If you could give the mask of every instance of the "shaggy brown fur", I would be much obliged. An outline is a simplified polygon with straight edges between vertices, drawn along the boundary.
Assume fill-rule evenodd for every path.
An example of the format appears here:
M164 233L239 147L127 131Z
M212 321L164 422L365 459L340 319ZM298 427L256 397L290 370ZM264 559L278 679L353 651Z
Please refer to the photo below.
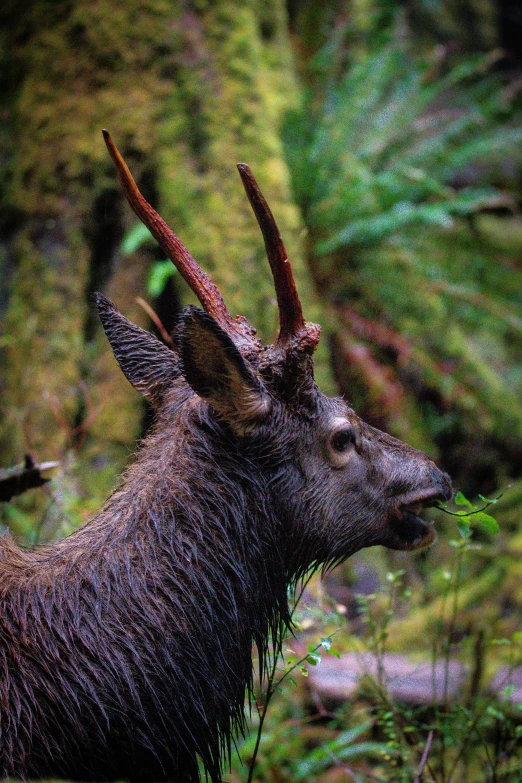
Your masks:
M9 537L0 538L0 777L62 777L76 780L196 783L199 779L198 762L212 783L219 782L234 734L244 729L244 698L252 683L251 643L257 644L262 674L271 638L278 646L290 623L286 588L312 569L330 567L363 547L378 544L412 550L433 541L433 529L416 515L420 506L451 495L450 481L425 455L363 423L344 402L322 396L313 381L311 353L319 335L299 317L288 318L277 345L262 349L244 324L226 330L209 314L191 307L181 316L177 354L122 317L108 300L99 295L98 308L106 333L125 375L154 405L157 421L118 488L93 520L64 540L34 551L22 551Z

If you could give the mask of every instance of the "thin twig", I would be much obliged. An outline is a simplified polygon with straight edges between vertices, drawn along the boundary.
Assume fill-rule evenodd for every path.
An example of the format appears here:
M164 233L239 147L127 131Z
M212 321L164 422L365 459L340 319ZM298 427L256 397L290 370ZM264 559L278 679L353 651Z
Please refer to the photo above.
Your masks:
M334 762L335 766L343 770L347 776L348 776L357 783L362 783L361 778L357 775L348 767L329 749L324 745L322 746L326 753L331 759Z
M317 652L323 646L321 642L300 659L277 680L275 680L277 669L278 656L274 654L274 659L268 679L266 693L263 706L260 715L260 721L258 727L256 741L249 767L249 773L247 783L252 783L253 775L255 767L265 719L268 711L269 704L273 696L284 680L294 672L299 667L305 663L311 653ZM338 631L336 631L327 638L331 638Z
M477 734L480 741L484 748L487 759L492 767L487 743L480 732L478 725L480 721L486 713L488 708L495 700L495 695L493 692L485 702L481 710L475 710L473 720L468 723L466 738L454 760L449 773L448 783L455 783L455 776L457 769L459 763L463 757L470 744L473 733Z
M478 513L483 512L487 509L492 505L496 504L504 495L506 490L505 490L495 498L487 502L483 507L474 509L474 510L467 512L462 511L460 512L454 512L450 511L441 504L437 503L434 507L446 514L457 517L466 517L471 516ZM511 487L507 487L508 490Z
M417 774L414 780L414 783L420 783L422 774L425 766L427 762L434 734L434 730L430 730L428 734L426 743L420 762Z
M140 297L136 297L135 301L147 314L153 322L160 333L162 338L167 345L173 348L173 340L162 323L159 317L146 301Z
M23 465L16 466L8 470L0 470L0 501L8 502L15 496L19 495L32 488L37 488L46 484L50 479L42 475L47 471L51 470L59 466L60 462L50 462L37 464L31 455L27 454Z

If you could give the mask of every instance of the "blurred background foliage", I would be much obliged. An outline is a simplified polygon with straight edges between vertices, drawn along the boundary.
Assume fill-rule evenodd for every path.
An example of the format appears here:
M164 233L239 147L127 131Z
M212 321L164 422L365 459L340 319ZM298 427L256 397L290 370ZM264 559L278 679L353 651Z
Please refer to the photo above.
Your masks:
M308 82L300 107L291 113L285 125L285 146L295 191L308 231L308 252L315 283L335 316L332 334L334 361L340 386L366 418L430 452L439 453L450 470L467 489L475 490L477 481L495 486L506 469L495 452L510 450L517 461L522 431L522 379L520 370L521 318L521 225L516 216L522 146L518 90L499 68L502 52L456 56L444 47L423 50L408 27L406 13L398 7L385 28L368 25L352 54L353 19L337 24L328 42L308 61ZM461 450L480 438L490 439L491 449L475 456L474 464L462 465Z
M323 340L317 360L317 378L325 392L343 394L365 419L433 455L469 497L495 494L512 484L495 508L502 530L494 541L479 531L463 572L468 588L459 589L459 612L448 639L452 654L472 657L476 638L512 637L520 626L522 526L522 13L516 0L248 0L97 0L32 0L23 6L7 0L0 11L0 161L0 451L2 468L22 461L25 452L62 464L52 485L1 505L0 524L28 544L70 533L99 507L150 422L150 413L120 373L96 321L90 295L102 289L130 319L152 330L156 328L135 298L144 296L168 331L191 295L125 206L101 138L101 127L108 126L145 193L220 287L232 311L246 315L268 341L276 331L273 291L263 245L234 168L237 161L249 161L275 214L292 261L307 318L324 324ZM335 603L346 608L344 641L361 630L355 593L377 593L390 569L405 568L413 598L388 629L394 651L424 653L444 594L454 526L440 517L440 544L414 557L374 550L354 558L325 581ZM274 738L271 755L261 760L260 780L344 780L330 754L356 759L353 743L375 741L363 732L337 737L350 720L345 709L334 720L313 723L313 707L300 690L276 708L268 734ZM308 750L327 738L329 753L303 767ZM492 671L498 648L493 647L486 671Z

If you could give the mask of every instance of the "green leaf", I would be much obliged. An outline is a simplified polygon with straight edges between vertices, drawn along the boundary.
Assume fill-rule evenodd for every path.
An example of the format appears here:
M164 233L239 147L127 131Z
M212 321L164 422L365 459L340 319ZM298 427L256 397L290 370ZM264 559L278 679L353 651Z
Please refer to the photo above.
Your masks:
M461 491L458 491L455 496L454 501L455 505L465 506L470 509L473 510L476 508L464 495Z
M171 261L167 259L167 260L157 262L152 266L147 283L147 292L153 297L158 297L164 290L167 280L176 273L176 269Z
M332 644L332 640L329 638L321 638L321 645L325 651L330 651Z
M490 504L494 504L498 502L499 498L497 498L489 499L480 494L477 496L485 503Z
M321 662L322 658L321 654L320 654L316 652L310 652L305 660L309 663L314 666L318 665Z
M156 242L145 225L140 222L136 222L126 233L123 238L120 247L121 253L125 256L132 254L139 248L149 241Z
M457 524L457 528L461 537L465 540L469 538L471 534L471 530L470 527L469 522L467 519Z
M297 781L308 781L311 777L332 764L332 759L347 761L375 757L380 758L387 750L385 743L366 741L368 742L357 742L355 741L371 727L371 722L366 722L360 726L339 734L335 739L313 749L308 755L306 759L297 764L292 780Z
M502 722L505 718L504 714L491 705L489 705L486 710L489 715Z
M499 525L495 518L484 512L478 512L470 515L470 520L475 523L480 527L490 534L494 536L498 534L499 530Z

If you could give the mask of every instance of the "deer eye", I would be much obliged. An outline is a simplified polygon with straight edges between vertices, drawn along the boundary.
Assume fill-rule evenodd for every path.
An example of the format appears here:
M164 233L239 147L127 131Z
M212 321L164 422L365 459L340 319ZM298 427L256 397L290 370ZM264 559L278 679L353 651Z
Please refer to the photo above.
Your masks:
M355 443L355 431L350 427L346 427L346 428L339 430L332 435L331 440L331 445L334 451L340 454L344 453L350 449Z

